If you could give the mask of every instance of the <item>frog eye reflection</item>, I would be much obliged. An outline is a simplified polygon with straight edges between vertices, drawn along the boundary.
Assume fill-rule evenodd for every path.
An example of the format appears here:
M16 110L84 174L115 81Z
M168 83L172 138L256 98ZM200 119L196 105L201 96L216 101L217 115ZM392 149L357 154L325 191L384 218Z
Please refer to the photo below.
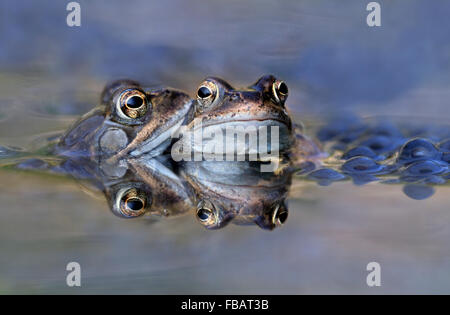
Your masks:
M218 220L218 216L217 215L214 207L211 202L207 201L204 201L200 202L197 208L196 216L198 220L199 220L201 224L207 227L212 227L216 225Z
M197 215L198 219L202 222L206 222L210 220L214 215L213 211L211 209L205 208L201 208L197 210Z
M145 95L142 91L135 89L127 89L120 94L117 104L117 110L119 114L122 118L129 119L136 119L140 118L144 116L148 109L148 104L147 99Z
M215 83L211 81L205 81L205 82L201 84L197 91L197 98L200 108L197 109L201 111L204 108L209 106L212 105L217 98L219 89L216 83Z
M127 218L131 218L136 217L143 215L146 211L147 203L147 199L145 193L136 188L132 188L125 191L119 192L119 200L118 208L120 216Z
M275 81L273 84L273 95L276 102L279 103L283 104L287 98L289 93L289 92L287 84L283 81Z
M288 217L288 210L284 204L283 202L282 204L276 207L274 213L273 212L272 223L275 225L280 226L278 225L283 225L286 221Z

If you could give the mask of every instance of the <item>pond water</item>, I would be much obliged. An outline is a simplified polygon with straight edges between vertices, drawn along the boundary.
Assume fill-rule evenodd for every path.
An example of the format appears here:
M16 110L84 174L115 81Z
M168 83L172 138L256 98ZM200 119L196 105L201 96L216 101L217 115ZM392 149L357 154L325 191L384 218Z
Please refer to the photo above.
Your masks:
M253 1L212 1L209 8L198 1L180 1L155 3L136 1L130 6L117 1L79 1L84 12L81 28L73 29L65 25L65 4L2 1L0 8L0 144L29 151L42 147L46 139L68 128L79 116L95 106L106 81L126 77L150 83L174 86L192 93L206 75L221 76L238 86L252 84L262 73L272 73L288 82L290 94L287 104L296 121L305 124L307 134L318 137L331 155L324 164L330 171L295 175L289 190L289 218L283 226L268 232L254 225L242 226L231 224L219 230L208 230L200 225L193 214L166 218L157 216L125 220L113 216L103 194L70 177L47 172L1 167L0 175L0 293L176 293L199 294L396 293L444 293L450 291L450 224L447 147L443 141L448 138L450 63L449 26L445 2L405 1L383 4L383 27L377 31L364 25L366 11L359 0L341 6L331 1L264 1L264 5ZM429 140L404 149L404 159L424 155L413 164L383 156L386 146L398 146L417 136ZM66 265L73 260L82 265L82 288L69 288L66 284ZM366 285L367 263L379 262L382 269L382 287L371 288ZM372 159L352 158L362 152L347 152L347 163L339 159L351 137L356 137ZM362 138L358 131L361 126L371 128L371 137ZM430 143L441 145L439 157L434 156ZM382 174L382 180L372 181L366 176ZM401 129L401 136L385 132Z

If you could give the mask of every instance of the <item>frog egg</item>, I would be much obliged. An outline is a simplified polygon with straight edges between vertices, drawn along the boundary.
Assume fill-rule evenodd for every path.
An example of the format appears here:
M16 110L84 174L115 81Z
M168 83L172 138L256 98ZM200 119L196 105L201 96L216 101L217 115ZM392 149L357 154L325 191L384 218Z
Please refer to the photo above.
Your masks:
M397 138L393 138L380 135L375 135L361 142L360 145L368 147L376 153L379 154L387 153L395 150L399 145L399 139Z
M409 164L417 161L435 159L440 159L441 154L434 144L427 140L418 138L408 141L401 149L398 158L398 162L402 164Z
M342 159L343 159L347 160L358 156L362 156L374 159L378 158L377 157L377 155L373 150L366 146L357 146L359 147L355 147L347 151L343 154Z
M352 174L354 175L350 175L353 181L354 185L361 186L372 182L380 180L375 176L371 174Z
M447 140L442 141L438 146L441 151L446 153L450 153L450 139L445 139Z
M401 132L392 122L382 121L381 121L371 128L370 127L369 133L373 135L382 136L389 138L399 138L403 137L403 136Z
M447 180L440 176L433 176L435 175L427 177L424 181L427 184L436 185L440 185L445 184Z
M342 169L345 173L354 174L374 174L381 173L387 169L384 166L379 164L369 157L358 156L350 159L342 165Z
M449 164L450 164L450 152L447 152L442 154L442 159L441 157L442 161L443 161Z
M311 172L308 176L308 178L317 181L319 185L326 186L330 185L333 182L342 180L346 178L346 176L341 174L338 172L332 169L328 168L324 168Z
M433 175L440 174L447 170L447 167L442 165L442 163L432 160L428 160L424 161L421 161L410 164L404 171L404 174L413 176L424 177Z
M317 136L319 140L323 142L327 141L336 140L336 138L342 139L348 137L353 138L356 134L358 138L366 129L366 127L359 119L359 118L352 115L343 114L336 117L334 117L324 126L317 132Z
M412 199L417 200L422 200L426 199L430 197L435 193L435 189L431 186L426 185L414 184L409 184L404 186L403 191L406 195Z
M299 171L295 174L299 175L303 175L312 172L316 167L315 163L314 163L310 161L306 161L308 162L301 163L299 166Z

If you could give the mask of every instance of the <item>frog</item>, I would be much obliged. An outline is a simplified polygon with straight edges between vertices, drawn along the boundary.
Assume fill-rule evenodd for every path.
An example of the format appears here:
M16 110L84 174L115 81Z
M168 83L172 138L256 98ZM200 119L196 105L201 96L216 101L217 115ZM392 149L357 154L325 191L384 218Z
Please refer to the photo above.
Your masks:
M132 218L148 214L164 216L175 216L190 210L190 196L183 183L172 171L172 161L163 152L170 146L172 134L183 124L192 105L192 101L188 94L179 90L165 87L147 87L134 80L122 79L108 83L101 93L99 105L84 115L60 136L50 138L45 147L31 152L16 149L0 150L5 153L4 166L9 166L9 159L14 158L11 165L18 169L50 173L56 175L64 175L74 178L88 187L104 193L112 212L119 217Z
M191 187L194 194L195 217L202 226L210 230L215 230L223 228L231 222L237 225L252 226L256 225L265 230L272 230L285 224L287 220L289 212L286 201L292 180L292 172L286 171L285 173L261 172L259 162L227 161L191 161L183 163L181 175Z
M227 160L271 162L276 161L273 168L268 170L275 171L281 163L287 166L299 165L309 159L318 162L323 155L319 145L313 140L305 135L302 126L292 122L291 117L286 105L289 93L289 89L285 81L279 79L269 74L261 77L253 84L244 88L235 88L223 79L215 77L208 77L198 86L192 112L178 142L172 148L172 154L178 161L185 160L214 160L218 161Z
M124 79L114 81L106 85L100 97L100 105L81 117L59 140L52 150L52 154L72 158L84 158L98 160L109 160L112 164L127 157L152 156L159 156L165 151L172 141L171 137L183 124L192 106L192 101L188 94L178 90L164 87L145 87L135 80Z
M192 212L194 208L192 191L183 179L175 174L171 160L166 156L162 156L155 158L150 158L146 156L136 158L127 159L127 169L122 177L113 179L107 176L102 177L101 189L108 203L110 209L113 214L120 218L129 219L138 218L144 216L153 218L158 217L163 218L176 217Z

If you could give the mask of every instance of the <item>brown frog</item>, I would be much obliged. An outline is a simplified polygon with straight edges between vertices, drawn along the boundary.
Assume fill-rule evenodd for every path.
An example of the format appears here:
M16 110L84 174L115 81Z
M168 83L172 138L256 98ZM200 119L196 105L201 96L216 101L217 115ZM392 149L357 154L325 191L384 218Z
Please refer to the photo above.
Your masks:
M193 210L192 195L191 191L183 179L177 176L173 171L170 160L164 157L160 158L149 158L144 156L139 158L135 158L127 160L128 169L122 178L113 180L107 177L103 177L101 189L103 190L112 212L116 215L123 218L133 218L145 215L155 215L163 217L172 217L181 215Z
M285 107L285 102L288 96L288 88L285 82L281 81L270 75L265 75L254 84L247 88L241 89L236 89L222 79L210 77L204 80L200 85L197 91L197 98L194 104L194 112L185 128L180 141L172 149L172 154L186 160L194 159L199 160L234 160L234 158L241 160L261 161L268 157L282 153L289 149L295 139L291 120Z
M185 120L192 104L190 97L181 91L167 88L147 88L142 86L137 82L129 80L120 80L108 84L102 93L100 106L83 116L60 140L55 149L55 154L70 157L86 157L98 160L108 158L113 162L125 157L156 156L162 153L171 143L171 136L178 130Z
M187 162L183 164L182 171L183 176L192 188L195 195L196 210L195 214L200 224L209 229L217 229L222 228L231 222L241 225L257 225L261 228L271 230L286 223L288 215L288 209L285 201L291 184L292 173L266 173L260 172L259 162L231 162L204 161L200 162Z
M264 171L274 171L279 168L279 164L288 161L290 166L296 166L310 159L318 160L321 151L315 143L305 136L300 126L294 126L285 105L289 92L287 84L271 75L265 75L248 88L236 89L222 79L210 77L204 80L197 90L197 97L194 103L193 113L183 131L181 139L172 146L172 155L176 161L204 160L209 161L270 161L271 165L264 167Z

